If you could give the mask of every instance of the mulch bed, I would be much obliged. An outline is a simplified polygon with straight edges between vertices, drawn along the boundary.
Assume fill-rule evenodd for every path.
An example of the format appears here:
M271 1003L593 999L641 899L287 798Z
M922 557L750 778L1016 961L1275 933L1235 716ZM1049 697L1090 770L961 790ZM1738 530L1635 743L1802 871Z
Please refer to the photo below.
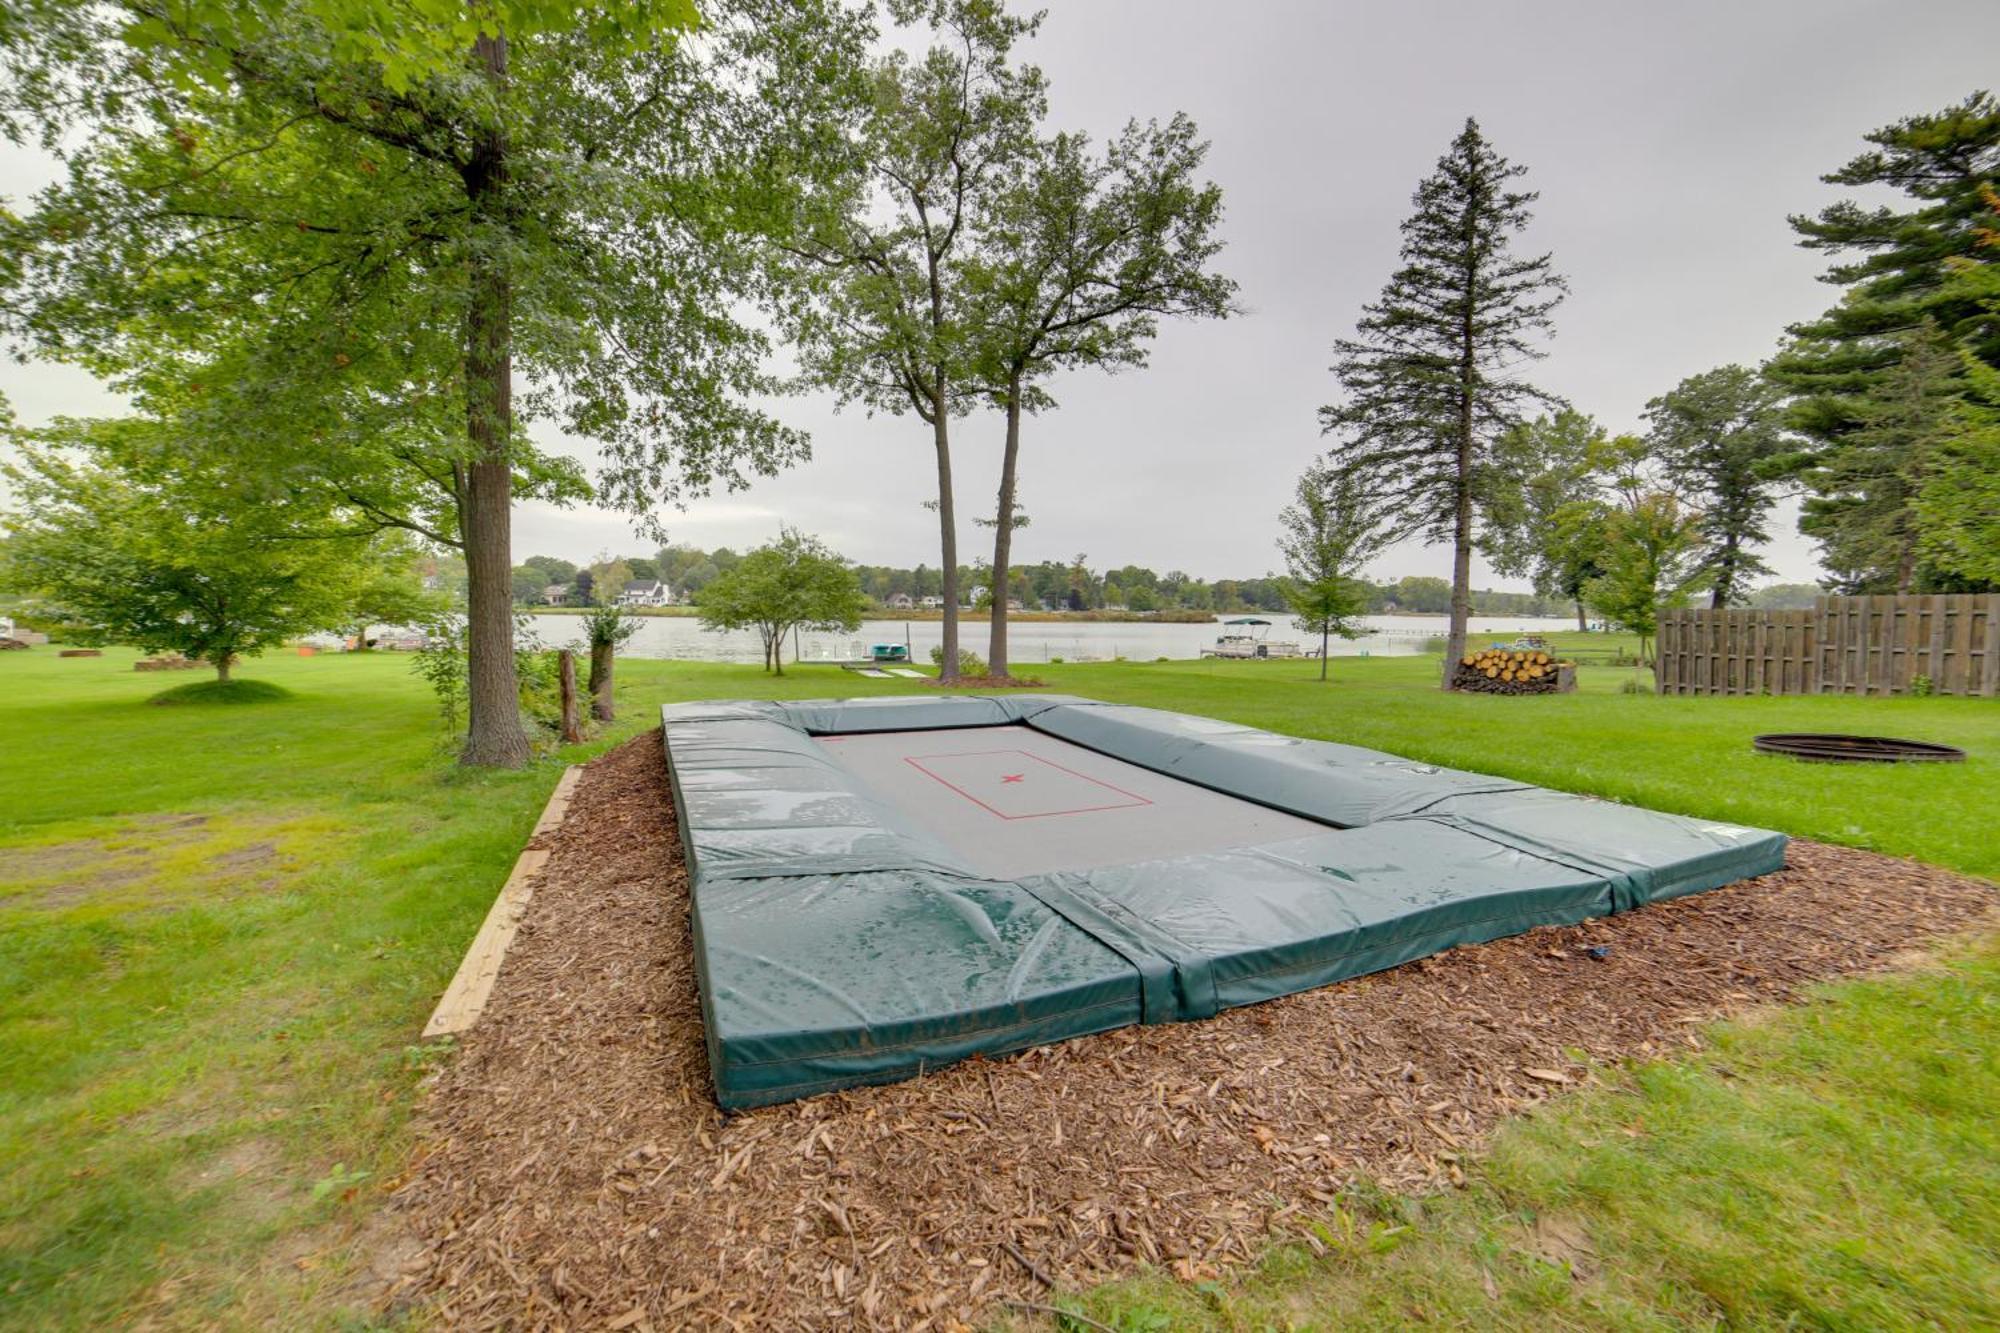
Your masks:
M1996 890L1985 882L1874 854L1795 841L1785 872L1575 928L1547 928L1191 1024L1127 1029L993 1061L971 1060L916 1080L723 1117L712 1102L686 922L687 892L657 731L597 759L584 773L567 821L541 843L553 853L485 1014L430 1089L424 1150L396 1199L417 1251L387 1300L431 1305L452 1326L799 1328L832 1324L948 1329L983 1318L995 1301L1044 1299L1048 1283L1087 1284L1147 1263L1190 1278L1250 1259L1299 1212L1320 1209L1358 1177L1416 1191L1460 1180L1459 1162L1498 1121L1587 1076L1568 1049L1607 1062L1698 1048L1697 1023L1829 977L1869 970L1992 909Z

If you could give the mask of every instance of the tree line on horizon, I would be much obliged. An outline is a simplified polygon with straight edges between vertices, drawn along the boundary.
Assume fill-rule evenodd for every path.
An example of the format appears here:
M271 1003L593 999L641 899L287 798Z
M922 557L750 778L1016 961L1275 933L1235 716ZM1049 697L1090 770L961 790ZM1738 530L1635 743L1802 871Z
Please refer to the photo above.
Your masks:
M1204 579L1174 569L1163 573L1135 564L1095 570L1082 558L1015 565L1010 577L1010 597L1030 610L1224 613L1235 612L1283 612L1288 608L1281 575ZM605 555L584 564L550 556L532 555L514 570L514 600L523 607L542 604L551 585L567 589L566 604L587 605L615 596L628 580L660 580L669 586L677 603L696 603L702 591L745 558L730 546L707 550L683 544L660 547L653 555ZM886 608L898 594L916 600L943 595L942 571L922 563L911 567L851 563L860 591L876 609ZM1450 583L1429 575L1365 583L1365 612L1443 614L1449 610ZM1563 598L1501 589L1474 589L1473 604L1477 614L1552 617L1570 615L1571 607ZM985 609L991 605L990 564L961 565L957 582L966 608Z

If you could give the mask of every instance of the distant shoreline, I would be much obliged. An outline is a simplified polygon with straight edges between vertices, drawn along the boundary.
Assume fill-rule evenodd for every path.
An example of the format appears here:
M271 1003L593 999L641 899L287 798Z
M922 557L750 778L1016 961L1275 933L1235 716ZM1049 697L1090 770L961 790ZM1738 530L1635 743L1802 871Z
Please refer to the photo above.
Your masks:
M1292 620L1290 612L1255 611L1207 612L1181 610L1152 613L1098 610L1088 611L1016 611L1007 613L1008 623L1093 623L1212 624L1226 617L1252 617L1270 620L1274 625ZM944 614L939 609L871 609L864 619L879 621L941 622ZM628 614L640 617L665 618L698 618L700 609L689 604L663 607L626 607ZM1472 616L1485 619L1568 620L1568 616L1550 616L1521 612L1485 612L1474 609ZM591 608L547 606L526 606L518 608L537 614L581 616ZM1396 610L1368 614L1385 617L1437 619L1447 614ZM965 609L958 615L961 623L984 623L990 620L989 611Z

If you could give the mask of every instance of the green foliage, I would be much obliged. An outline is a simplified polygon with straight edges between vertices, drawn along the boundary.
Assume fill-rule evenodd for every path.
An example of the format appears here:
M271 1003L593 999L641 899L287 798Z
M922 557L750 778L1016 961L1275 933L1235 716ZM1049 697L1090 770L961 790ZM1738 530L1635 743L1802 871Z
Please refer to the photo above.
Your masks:
M457 745L469 718L469 647L465 615L456 611L437 614L421 624L423 646L410 655L410 670L431 688L447 745ZM522 722L532 730L531 743L547 744L560 730L561 713L559 667L555 652L534 647L533 631L523 615L515 624L516 646L513 657L518 712Z
M511 589L514 601L520 604L530 604L542 601L544 594L553 581L545 570L528 564L515 566L512 572Z
M1903 208L1842 200L1812 218L1793 218L1802 245L1840 257L1825 277L1846 288L1842 301L1816 321L1793 327L1793 341L1766 369L1793 396L1792 421L1812 445L1795 460L1812 490L1800 527L1820 540L1837 589L1850 592L1946 590L1992 586L2000 535L1993 527L1993 468L2000 447L1958 414L1957 400L1980 391L1968 382L1970 368L2000 368L2000 278L1994 275L1993 183L2000 174L2000 101L1983 91L1937 113L1912 116L1865 136L1874 147L1826 178L1831 183L1869 190L1894 189L1911 202Z
M1610 507L1602 517L1605 549L1602 559L1603 573L1586 586L1586 601L1615 626L1640 636L1642 657L1650 659L1649 644L1657 629L1659 609L1682 605L1703 578L1698 563L1699 519L1668 492L1652 490L1629 494L1623 503Z
M436 702L440 721L447 735L454 738L460 733L465 713L468 675L463 618L456 614L444 614L433 618L422 626L424 637L423 645L411 657L411 671L430 688Z
M776 542L754 550L704 589L698 602L702 626L712 630L755 629L764 645L766 668L782 676L784 637L794 628L852 631L858 628L869 607L851 567L815 537L787 527Z
M1536 194L1509 188L1526 170L1497 154L1470 118L1415 195L1416 211L1403 222L1402 263L1376 301L1365 306L1354 337L1336 341L1334 369L1343 400L1319 409L1323 432L1335 437L1332 458L1363 476L1395 520L1395 536L1416 535L1455 546L1451 656L1463 652L1475 505L1484 494L1497 440L1524 418L1526 408L1558 401L1517 374L1517 367L1545 355L1537 342L1567 290L1546 254L1525 259L1512 253L1513 237L1527 226Z
M990 672L990 663L972 650L960 649L957 660L957 674L962 677L978 679L986 677ZM941 668L945 662L944 652L941 645L933 645L930 650L930 661ZM1061 659L1051 657L1051 663L1060 663Z
M1790 446L1782 428L1781 391L1753 370L1733 364L1690 377L1647 404L1648 445L1668 481L1699 514L1701 540L1700 569L1711 592L1713 607L1743 603L1750 579L1772 571L1751 549L1769 540L1766 518L1777 499L1776 482Z
M297 5L94 6L47 0L8 36L0 115L63 143L69 172L22 217L0 216L0 326L45 356L75 361L191 427L188 447L283 499L302 493L467 551L473 652L493 667L475 674L466 762L517 763L525 752L505 678L510 568L500 517L518 494L649 512L659 502L772 472L804 455L804 438L766 413L768 338L745 306L779 300L751 237L781 227L839 158L833 90L851 85L867 21L831 0L740 0L704 6L701 41L676 40L695 15L687 0L618 0L580 15L538 0L478 8L310 0ZM526 425L539 419L596 444L601 463L593 489L570 459L534 449Z
M158 422L134 420L60 423L36 437L17 437L18 461L1 467L22 509L8 521L6 575L13 588L36 595L84 642L123 642L206 660L226 680L231 664L295 636L349 624L363 595L391 576L384 567L407 556L368 536L344 536L340 516L324 508L256 505L231 486L231 479L190 465L173 446L173 431Z
M614 648L627 642L640 629L640 621L622 606L612 602L601 602L592 606L581 618L586 643L593 649L604 647Z
M1578 522L1576 506L1595 499L1602 480L1598 472L1606 432L1590 417L1566 407L1553 414L1516 424L1499 437L1481 490L1485 527L1479 536L1480 550L1497 572L1511 577L1529 577L1538 595L1582 604L1584 587L1603 572L1597 561L1601 545L1597 534Z
M1872 379L1865 394L1847 402L1848 425L1836 442L1820 452L1803 476L1812 493L1804 503L1800 529L1821 541L1823 563L1833 575L1835 589L1847 593L1907 593L1930 590L1936 581L1920 562L1924 544L1921 499L1929 491L1935 508L1941 490L1936 468L1962 427L1963 364L1952 343L1935 324L1927 322L1901 340L1901 357Z
M528 557L523 563L524 567L534 569L543 576L543 586L556 583L569 584L575 579L578 567L571 562L554 557L537 555Z
M1358 474L1321 461L1308 468L1297 483L1294 503L1279 514L1281 534L1278 545L1288 569L1283 592L1301 630L1321 638L1321 680L1328 678L1327 640L1334 634L1349 640L1364 632L1357 621L1367 607L1367 587L1358 577L1360 569L1386 544L1382 515L1370 499L1368 483Z
M1808 583L1779 583L1766 585L1751 592L1745 602L1747 606L1758 609L1783 610L1811 609L1825 592L1819 585Z
M1969 352L1989 364L2000 364L2000 327L1980 317L1977 295L1951 283L1955 262L1987 262L1977 224L1985 207L1981 192L2000 175L2000 100L1982 91L1938 112L1909 117L1863 136L1873 147L1823 179L1829 183L1866 191L1897 190L1910 204L1902 208L1843 199L1814 216L1791 219L1802 246L1837 257L1824 278L1846 289L1840 303L1815 320L1792 328L1793 339L1767 370L1794 397L1793 424L1822 450L1867 422L1869 400L1909 347L1905 339L1928 320L1949 335L1970 334Z
M1967 383L1957 429L1939 443L1913 503L1920 528L1920 555L1942 579L1973 587L2000 588L2000 360L1983 360L1971 350L1977 337L1962 341L1960 350ZM1953 296L1973 301L1978 311L1977 326L1990 331L2000 326L2000 263L1992 262L2000 256L2000 191L1989 186L1981 193L1989 211L1976 233L1982 263L1960 263L1947 286Z

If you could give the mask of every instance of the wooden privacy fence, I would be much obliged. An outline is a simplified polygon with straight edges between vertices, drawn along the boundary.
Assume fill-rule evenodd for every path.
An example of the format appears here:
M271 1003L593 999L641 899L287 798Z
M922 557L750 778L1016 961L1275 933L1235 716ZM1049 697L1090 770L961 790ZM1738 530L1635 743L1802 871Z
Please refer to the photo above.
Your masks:
M1907 694L1919 678L1926 678L1933 693L1992 697L2000 693L2000 593L1821 597L1813 610L1683 609L1661 611L1654 673L1661 693L1734 695L1834 693Z

